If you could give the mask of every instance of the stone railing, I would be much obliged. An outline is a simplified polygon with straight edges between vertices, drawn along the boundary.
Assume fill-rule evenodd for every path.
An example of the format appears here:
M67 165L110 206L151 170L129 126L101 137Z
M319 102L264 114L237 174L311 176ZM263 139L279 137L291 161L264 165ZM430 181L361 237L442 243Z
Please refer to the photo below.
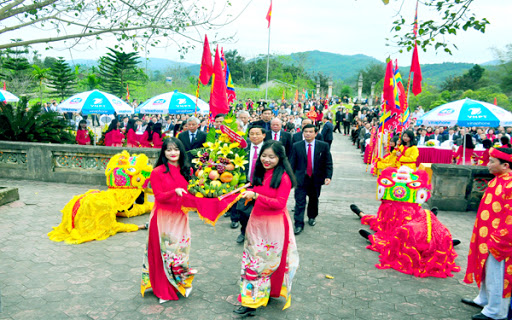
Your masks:
M431 198L428 202L430 207L437 207L441 210L450 211L477 211L481 199L489 181L494 177L485 166L471 166L440 164L432 164L432 183L433 189Z
M143 153L147 155L151 164L155 163L159 153L158 149L140 148L124 148L97 146L90 146L54 144L0 141L0 178L32 180L78 184L106 185L104 172L107 164L111 157L125 149L131 154L138 154Z

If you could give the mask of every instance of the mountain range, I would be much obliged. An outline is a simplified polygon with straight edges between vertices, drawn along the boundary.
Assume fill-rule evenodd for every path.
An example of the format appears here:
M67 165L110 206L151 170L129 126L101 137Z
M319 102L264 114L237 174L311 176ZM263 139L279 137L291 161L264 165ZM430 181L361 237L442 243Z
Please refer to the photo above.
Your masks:
M380 64L384 65L384 62L369 56L363 54L349 55L344 55L319 51L313 51L301 52L281 56L288 63L303 66L306 71L310 73L314 73L321 72L335 80L341 80L349 82L356 81L360 71L373 64ZM467 63L442 63L440 64L421 64L422 69L423 79L431 85L440 85L447 77L461 75L475 64ZM192 74L197 76L200 68L199 64L188 63L159 58L149 58L142 60L141 58L140 66L149 70L158 71L165 74L167 70L179 67L188 69ZM71 65L83 65L87 67L97 66L98 60L81 59L77 59L72 61L66 61ZM494 68L498 61L490 61L481 65L487 68ZM409 67L399 67L403 78L407 78ZM236 79L233 80L236 85Z

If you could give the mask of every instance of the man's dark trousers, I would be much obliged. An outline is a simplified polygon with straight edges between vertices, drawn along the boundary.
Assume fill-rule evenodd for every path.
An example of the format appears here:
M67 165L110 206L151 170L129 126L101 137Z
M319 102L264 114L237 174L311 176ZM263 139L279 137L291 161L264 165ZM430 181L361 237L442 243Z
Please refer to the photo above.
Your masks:
M297 186L295 190L295 203L296 201L294 218L295 222L295 227L304 227L304 215L306 207L306 196L308 197L308 201L307 212L308 219L315 219L318 215L318 199L320 195L321 190L321 186L315 186L314 179L306 175L304 178L304 184L301 186Z

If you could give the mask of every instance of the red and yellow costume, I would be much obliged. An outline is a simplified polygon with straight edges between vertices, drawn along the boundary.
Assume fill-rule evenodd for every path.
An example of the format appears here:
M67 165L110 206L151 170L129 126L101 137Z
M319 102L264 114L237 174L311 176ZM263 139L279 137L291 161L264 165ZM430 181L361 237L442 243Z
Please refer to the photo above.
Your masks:
M512 224L512 212L511 208L512 200L512 171L498 176L490 181L481 201L478 211L471 239L470 248L468 258L468 265L464 281L471 284L474 280L480 288L485 272L485 265L490 252L498 262L505 261L505 270L503 288L503 298L511 298L512 266ZM512 155L509 155L496 149L491 149L490 156L512 162Z
M428 183L428 174L422 170L414 171L404 166L399 169L389 168L383 170L378 180L378 197L382 203L376 216L368 215L362 217L361 222L370 226L376 233L368 237L371 243L367 248L380 253L379 259L380 263L375 266L380 269L392 268L400 272L420 277L437 277L444 278L448 276L453 276L452 272L457 272L461 270L455 263L456 253L453 248L452 238L449 231L436 217L431 211L422 209L420 205L428 200L430 195L429 191L431 187Z
M395 168L399 168L404 165L412 169L412 170L416 170L416 162L419 155L419 151L417 147L413 146L407 147L403 145L401 145L396 148L393 152L396 157L396 163ZM400 156L396 156L396 154L399 150L401 154Z

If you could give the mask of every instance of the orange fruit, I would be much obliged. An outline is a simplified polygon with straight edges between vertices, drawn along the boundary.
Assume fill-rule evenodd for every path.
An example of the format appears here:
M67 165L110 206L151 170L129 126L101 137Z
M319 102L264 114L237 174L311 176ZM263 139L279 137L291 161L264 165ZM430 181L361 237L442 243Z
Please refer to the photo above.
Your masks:
M232 174L228 172L224 172L220 177L220 180L224 183L228 183L232 181L233 177L233 175Z

